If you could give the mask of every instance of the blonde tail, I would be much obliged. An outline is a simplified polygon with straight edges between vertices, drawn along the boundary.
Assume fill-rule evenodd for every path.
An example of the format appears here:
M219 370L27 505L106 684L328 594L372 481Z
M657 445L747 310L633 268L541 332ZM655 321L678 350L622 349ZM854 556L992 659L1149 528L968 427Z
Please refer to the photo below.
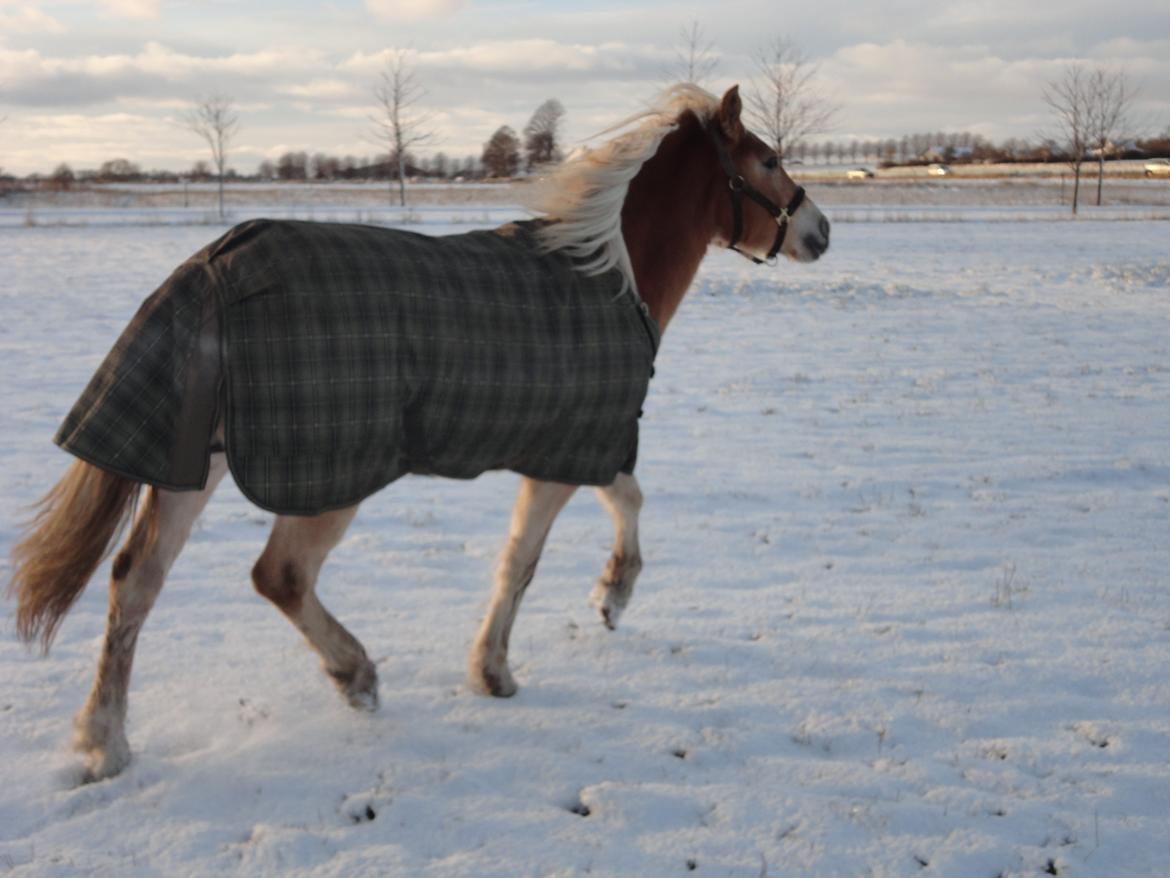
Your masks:
M108 552L121 527L131 516L142 484L76 460L62 478L37 505L37 512L26 528L26 536L11 550L15 569L7 591L17 599L16 628L20 638L29 643L39 638L46 652L62 619L84 589L96 569Z

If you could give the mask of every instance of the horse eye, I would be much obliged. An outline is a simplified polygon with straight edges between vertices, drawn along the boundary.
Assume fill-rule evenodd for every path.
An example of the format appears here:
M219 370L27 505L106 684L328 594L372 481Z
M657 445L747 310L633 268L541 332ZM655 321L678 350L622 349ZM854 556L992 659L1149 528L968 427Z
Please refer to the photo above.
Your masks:
M778 157L776 155L772 155L764 161L764 166L769 170L774 170L778 167L779 163Z

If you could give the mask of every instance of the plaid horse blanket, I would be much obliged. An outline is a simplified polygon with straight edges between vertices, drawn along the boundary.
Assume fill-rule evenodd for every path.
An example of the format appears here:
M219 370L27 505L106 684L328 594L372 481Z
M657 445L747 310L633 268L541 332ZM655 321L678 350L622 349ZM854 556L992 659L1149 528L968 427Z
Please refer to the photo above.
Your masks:
M238 225L180 266L142 305L58 430L56 443L96 466L157 486L180 490L204 487L219 423L232 474L243 492L258 505L281 514L311 514L356 503L408 472L470 479L491 469L509 469L538 479L603 486L635 465L638 424L658 342L658 329L634 295L623 292L619 273L585 276L566 255L539 250L533 221L443 238L357 225L259 220Z

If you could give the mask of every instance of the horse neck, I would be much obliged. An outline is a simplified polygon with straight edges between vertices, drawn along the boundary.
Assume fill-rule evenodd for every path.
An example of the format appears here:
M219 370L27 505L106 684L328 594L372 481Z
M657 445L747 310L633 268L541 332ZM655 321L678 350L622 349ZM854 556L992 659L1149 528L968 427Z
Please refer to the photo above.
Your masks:
M623 235L630 258L639 294L648 307L660 330L664 331L690 286L716 229L716 198L720 188L714 154L697 120L688 115L662 142L655 155L645 163L630 183L622 214Z

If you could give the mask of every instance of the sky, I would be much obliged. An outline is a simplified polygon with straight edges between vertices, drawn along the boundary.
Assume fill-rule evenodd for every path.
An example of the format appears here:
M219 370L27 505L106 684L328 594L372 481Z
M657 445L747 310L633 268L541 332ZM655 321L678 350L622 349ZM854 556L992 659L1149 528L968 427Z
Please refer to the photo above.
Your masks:
M829 137L840 140L895 137L921 131L971 131L992 139L1033 138L1053 127L1040 90L1076 59L1123 68L1141 91L1134 111L1143 135L1170 130L1170 18L1163 0L1102 3L1098 0L987 0L941 4L888 0L880 4L827 0L809 4L730 0L704 4L672 2L489 2L485 0L87 0L0 0L0 168L9 173L49 172L61 161L79 170L124 157L148 169L188 170L207 150L179 121L193 101L216 92L230 95L239 109L240 130L230 150L229 164L244 174L287 151L363 156L377 154L372 132L373 87L390 51L403 48L426 95L420 105L431 114L432 144L426 150L458 158L479 153L494 129L506 123L519 132L540 102L555 97L565 106L565 142L577 143L644 107L676 70L683 28L697 21L719 64L706 85L715 92L737 83L751 90L755 57L772 40L787 39L817 66L816 88L839 108Z

